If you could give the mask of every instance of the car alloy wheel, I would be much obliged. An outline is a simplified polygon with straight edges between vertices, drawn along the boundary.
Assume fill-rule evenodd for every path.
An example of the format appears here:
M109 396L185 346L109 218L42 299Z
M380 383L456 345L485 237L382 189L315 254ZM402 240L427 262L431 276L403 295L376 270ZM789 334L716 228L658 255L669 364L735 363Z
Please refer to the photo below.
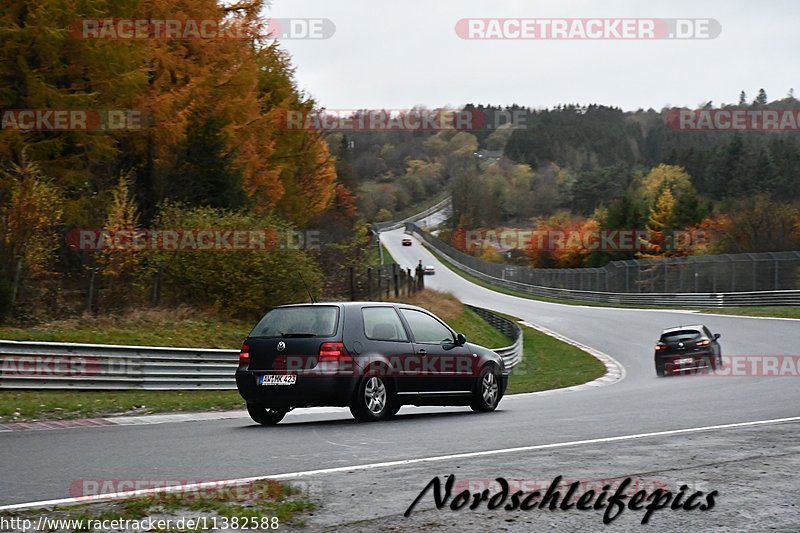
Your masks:
M368 422L378 421L392 416L396 411L394 408L395 400L391 386L384 378L374 374L368 374L362 379L350 406L351 412L356 419Z
M470 407L475 411L486 412L495 410L500 399L500 390L499 377L495 370L491 367L487 367L481 373L478 379L477 385L473 395L473 400Z
M367 407L372 414L379 415L384 409L386 404L387 396L386 387L380 378L373 376L368 378L367 382L364 389L364 399Z
M498 390L497 382L493 373L486 373L482 380L482 385L481 385L484 402L488 405L494 405L496 401Z

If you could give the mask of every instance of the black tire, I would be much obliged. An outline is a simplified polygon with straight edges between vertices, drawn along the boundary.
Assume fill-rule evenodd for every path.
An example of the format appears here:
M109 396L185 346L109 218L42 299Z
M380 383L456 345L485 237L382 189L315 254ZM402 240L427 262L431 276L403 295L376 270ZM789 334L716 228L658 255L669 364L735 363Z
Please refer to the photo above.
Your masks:
M284 410L276 409L248 403L247 405L247 409L250 416L254 421L262 425L268 426L272 426L277 424L284 418L288 411Z
M495 410L501 398L500 387L500 374L491 366L483 369L479 375L474 387L472 400L470 406L475 412L490 412Z
M373 373L367 375L362 378L350 405L350 410L353 416L358 420L366 422L374 422L386 419L393 414L395 402L394 395L391 386L384 377Z
M399 402L395 401L394 402L390 404L390 408L388 412L387 417L393 417L398 413L402 406Z
M656 373L658 377L664 377L667 375L665 367L663 363L662 364L656 363L655 365Z

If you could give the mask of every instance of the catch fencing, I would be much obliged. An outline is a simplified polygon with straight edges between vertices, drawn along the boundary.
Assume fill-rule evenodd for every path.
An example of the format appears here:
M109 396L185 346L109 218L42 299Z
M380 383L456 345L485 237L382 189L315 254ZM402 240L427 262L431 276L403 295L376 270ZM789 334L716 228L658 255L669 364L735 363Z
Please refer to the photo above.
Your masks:
M406 229L416 234L426 244L456 266L491 284L540 296L617 304L699 307L774 306L800 305L800 251L695 256L654 260L637 260L615 261L601 268L546 269L488 262L463 252L435 237L412 223L406 223Z

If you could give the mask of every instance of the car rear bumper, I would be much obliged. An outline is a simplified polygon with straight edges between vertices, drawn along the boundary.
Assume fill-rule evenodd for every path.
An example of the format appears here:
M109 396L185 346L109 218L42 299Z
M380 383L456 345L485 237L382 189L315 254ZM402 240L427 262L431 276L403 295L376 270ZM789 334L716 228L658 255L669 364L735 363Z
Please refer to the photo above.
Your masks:
M714 368L716 356L713 352L707 351L702 352L693 352L681 354L655 355L656 364L662 366L666 372L673 372L677 373L706 368Z
M292 385L281 385L261 386L256 383L258 376L271 373L267 371L254 371L239 369L236 373L237 389L244 400L249 403L255 403L266 407L285 408L323 406L348 406L358 383L359 377L354 375L342 376L324 376L314 375L308 376L298 375L296 383Z

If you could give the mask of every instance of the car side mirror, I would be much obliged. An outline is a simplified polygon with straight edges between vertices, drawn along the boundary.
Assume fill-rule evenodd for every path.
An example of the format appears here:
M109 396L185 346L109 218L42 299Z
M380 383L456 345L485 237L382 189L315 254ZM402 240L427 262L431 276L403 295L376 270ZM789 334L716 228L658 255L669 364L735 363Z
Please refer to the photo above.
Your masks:
M716 340L720 338L722 336L718 333L715 333L714 336L714 340Z
M459 332L456 336L456 345L459 346L463 346L467 341L467 340L464 334L460 333Z

